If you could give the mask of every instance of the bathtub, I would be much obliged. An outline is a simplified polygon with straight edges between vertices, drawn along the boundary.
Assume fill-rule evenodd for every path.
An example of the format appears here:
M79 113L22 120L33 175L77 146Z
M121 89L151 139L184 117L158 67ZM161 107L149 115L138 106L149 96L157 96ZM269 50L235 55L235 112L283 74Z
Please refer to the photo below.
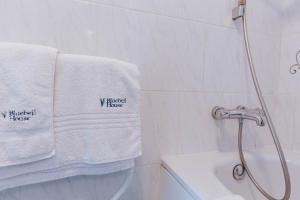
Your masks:
M239 181L233 180L232 170L235 165L240 163L238 153L207 152L193 155L184 155L164 157L162 162L161 179L161 193L160 200L247 200L266 200L256 189L247 177ZM284 192L284 181L280 164L275 153L255 152L257 153L247 153L246 157L248 161L248 165L259 182L266 190L276 197L280 197ZM290 200L300 200L300 153L286 153L286 156L291 178L292 186L292 192Z

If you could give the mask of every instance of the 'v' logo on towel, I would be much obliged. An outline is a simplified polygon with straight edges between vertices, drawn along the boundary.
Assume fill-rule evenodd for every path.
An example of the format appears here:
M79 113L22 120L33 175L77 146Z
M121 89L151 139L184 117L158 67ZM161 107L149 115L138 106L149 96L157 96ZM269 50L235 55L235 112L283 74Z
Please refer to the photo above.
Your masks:
M1 112L1 115L4 117L2 118L6 118L7 114L7 112Z
M100 98L101 107L103 107L106 99L104 98Z

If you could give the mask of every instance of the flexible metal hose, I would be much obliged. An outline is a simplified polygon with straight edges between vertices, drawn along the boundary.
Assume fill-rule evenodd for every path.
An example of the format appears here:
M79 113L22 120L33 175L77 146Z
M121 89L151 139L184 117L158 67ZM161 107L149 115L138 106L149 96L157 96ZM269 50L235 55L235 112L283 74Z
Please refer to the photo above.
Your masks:
M271 118L266 104L263 97L262 93L256 73L252 56L250 44L248 34L247 23L246 8L245 6L244 15L242 16L243 22L244 38L247 54L250 69L253 81L258 98L263 111L266 117L266 121L273 139L280 160L285 182L285 192L283 197L279 199L273 197L261 187L252 174L248 166L243 153L242 138L243 130L242 132L243 124L243 120L240 120L239 127L239 136L238 141L239 153L241 161L250 179L258 190L269 200L289 200L291 192L291 185L289 173L284 154Z
M127 175L123 184L120 188L113 196L110 200L119 200L125 192L129 187L133 177L134 173L134 169L132 168L128 170Z

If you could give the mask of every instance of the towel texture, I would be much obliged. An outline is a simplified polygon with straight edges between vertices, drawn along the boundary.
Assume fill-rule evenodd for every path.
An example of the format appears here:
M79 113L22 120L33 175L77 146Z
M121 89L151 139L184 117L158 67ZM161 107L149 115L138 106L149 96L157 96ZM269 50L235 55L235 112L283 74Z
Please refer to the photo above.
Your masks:
M83 152L82 156L88 163L111 162L138 157L141 153L141 143L139 110L140 106L139 101L139 92L138 71L136 66L123 62L110 59L87 56L65 55L60 55L58 61L57 78L55 94L55 132L70 138L64 145L73 145L74 140L82 141L74 151L79 151Z
M10 43L0 43L0 96L2 97L0 101L0 166L4 166L27 163L51 157L54 153L53 115L53 101L54 77L57 54L57 50L53 48L40 46Z
M55 106L54 128L56 143L56 154L51 158L36 162L8 167L0 168L0 190L22 185L42 182L76 175L95 174L104 174L128 169L134 166L134 159L141 154L141 143L139 109L139 90L138 71L136 66L127 63L109 59L84 56L69 55L59 54L58 59L55 86Z

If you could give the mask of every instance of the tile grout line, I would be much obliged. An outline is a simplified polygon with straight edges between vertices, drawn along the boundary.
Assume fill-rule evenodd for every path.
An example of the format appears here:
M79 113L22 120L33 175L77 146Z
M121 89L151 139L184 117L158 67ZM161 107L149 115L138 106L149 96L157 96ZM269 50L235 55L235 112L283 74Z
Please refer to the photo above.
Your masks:
M151 11L144 10L140 9L127 7L116 5L100 2L96 2L92 0L73 0L80 3L82 3L91 4L100 6L104 6L114 8L140 13L145 14L149 14L161 17L171 18L170 19L183 21L187 22L191 22L199 24L211 26L215 27L228 29L232 30L236 30L237 29L233 26L228 26L220 24L207 22L202 20L189 18L176 16L167 15L162 13ZM270 33L256 32L256 31L252 33L263 35L265 36L280 37L281 37L281 34L274 34Z

